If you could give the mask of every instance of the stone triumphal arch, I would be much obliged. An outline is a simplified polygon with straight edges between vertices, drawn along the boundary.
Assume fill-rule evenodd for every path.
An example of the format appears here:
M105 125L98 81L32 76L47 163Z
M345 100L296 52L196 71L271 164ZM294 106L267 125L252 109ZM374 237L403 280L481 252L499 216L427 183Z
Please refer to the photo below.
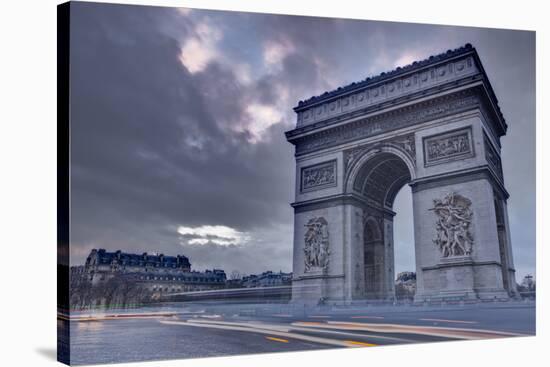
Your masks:
M417 285L415 302L456 300L506 299L517 296L506 202L509 195L504 186L500 154L501 138L506 132L507 126L490 83L475 49L469 44L462 47L300 102L296 108L297 127L286 133L287 140L295 146L296 170L293 270L293 301L348 303L367 300L394 300L393 201L398 191L406 184L412 187Z

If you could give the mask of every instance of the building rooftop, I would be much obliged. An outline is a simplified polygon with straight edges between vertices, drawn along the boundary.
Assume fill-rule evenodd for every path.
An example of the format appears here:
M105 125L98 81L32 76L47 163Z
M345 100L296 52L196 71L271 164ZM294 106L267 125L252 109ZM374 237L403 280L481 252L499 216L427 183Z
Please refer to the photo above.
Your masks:
M151 255L147 253L137 254L125 253L121 251L112 252L108 252L104 249L98 249L100 250L93 249L88 258L97 254L99 263L102 264L108 264L115 260L122 264L130 266L143 266L148 265L152 266L173 267L190 267L190 263L187 257L182 255L172 256L166 256L162 254L156 255Z

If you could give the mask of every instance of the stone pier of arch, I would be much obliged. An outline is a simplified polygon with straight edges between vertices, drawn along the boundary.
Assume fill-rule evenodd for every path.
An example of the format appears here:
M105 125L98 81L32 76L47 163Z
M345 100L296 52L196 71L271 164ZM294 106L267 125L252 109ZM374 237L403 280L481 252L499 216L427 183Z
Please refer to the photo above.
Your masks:
M292 301L302 303L340 303L393 301L395 297L394 281L393 202L398 191L407 183L412 189L415 254L417 279L416 302L506 300L517 295L507 208L508 193L505 188L500 153L502 136L506 133L507 125L475 48L468 45L301 102L295 107L297 127L286 133L287 140L295 146L296 174L294 217L293 284Z

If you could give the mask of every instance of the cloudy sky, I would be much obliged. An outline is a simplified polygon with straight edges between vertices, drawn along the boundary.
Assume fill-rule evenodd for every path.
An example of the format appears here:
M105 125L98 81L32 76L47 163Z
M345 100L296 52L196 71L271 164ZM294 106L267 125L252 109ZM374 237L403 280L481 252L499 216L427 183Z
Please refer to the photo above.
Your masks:
M71 132L72 216L71 263L82 263L92 248L188 255L195 270L217 267L249 273L271 270L291 271L293 224L294 167L293 148L284 138L284 131L292 129L295 123L293 108L298 101L470 42L477 48L509 125L508 135L502 139L505 182L510 193L509 210L515 262L519 279L535 268L535 36L533 32L229 12L139 6L73 3L71 19ZM414 270L410 188L405 186L393 205L397 213L395 230L396 271Z

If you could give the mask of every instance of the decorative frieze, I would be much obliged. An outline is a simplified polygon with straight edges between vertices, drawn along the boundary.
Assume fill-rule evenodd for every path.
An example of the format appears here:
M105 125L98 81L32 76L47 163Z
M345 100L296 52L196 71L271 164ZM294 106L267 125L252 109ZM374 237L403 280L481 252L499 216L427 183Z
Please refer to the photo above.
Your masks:
M451 160L462 159L474 156L472 136L471 128L467 128L423 138L424 160L425 166L447 162Z
M322 189L323 188L337 186L336 160L333 160L302 168L301 171L301 192L312 190Z
M460 59L451 61L443 65L422 69L416 72L392 79L356 91L303 110L298 112L297 121L297 127L306 125L339 115L344 114L356 109L362 108L396 98L437 85L479 73L479 70L475 64L471 55L468 55Z
M308 135L293 142L296 146L296 155L301 155L352 141L377 135L410 126L448 115L461 112L468 109L480 106L480 99L476 93L471 90L456 93L451 95L405 107L396 110L365 118L340 126Z
M439 249L443 258L462 256L471 256L474 238L470 231L470 226L472 221L473 213L470 208L471 202L468 198L454 193L449 193L442 199L433 199L434 207L428 210L434 211L437 216L436 227L436 237L432 240Z

